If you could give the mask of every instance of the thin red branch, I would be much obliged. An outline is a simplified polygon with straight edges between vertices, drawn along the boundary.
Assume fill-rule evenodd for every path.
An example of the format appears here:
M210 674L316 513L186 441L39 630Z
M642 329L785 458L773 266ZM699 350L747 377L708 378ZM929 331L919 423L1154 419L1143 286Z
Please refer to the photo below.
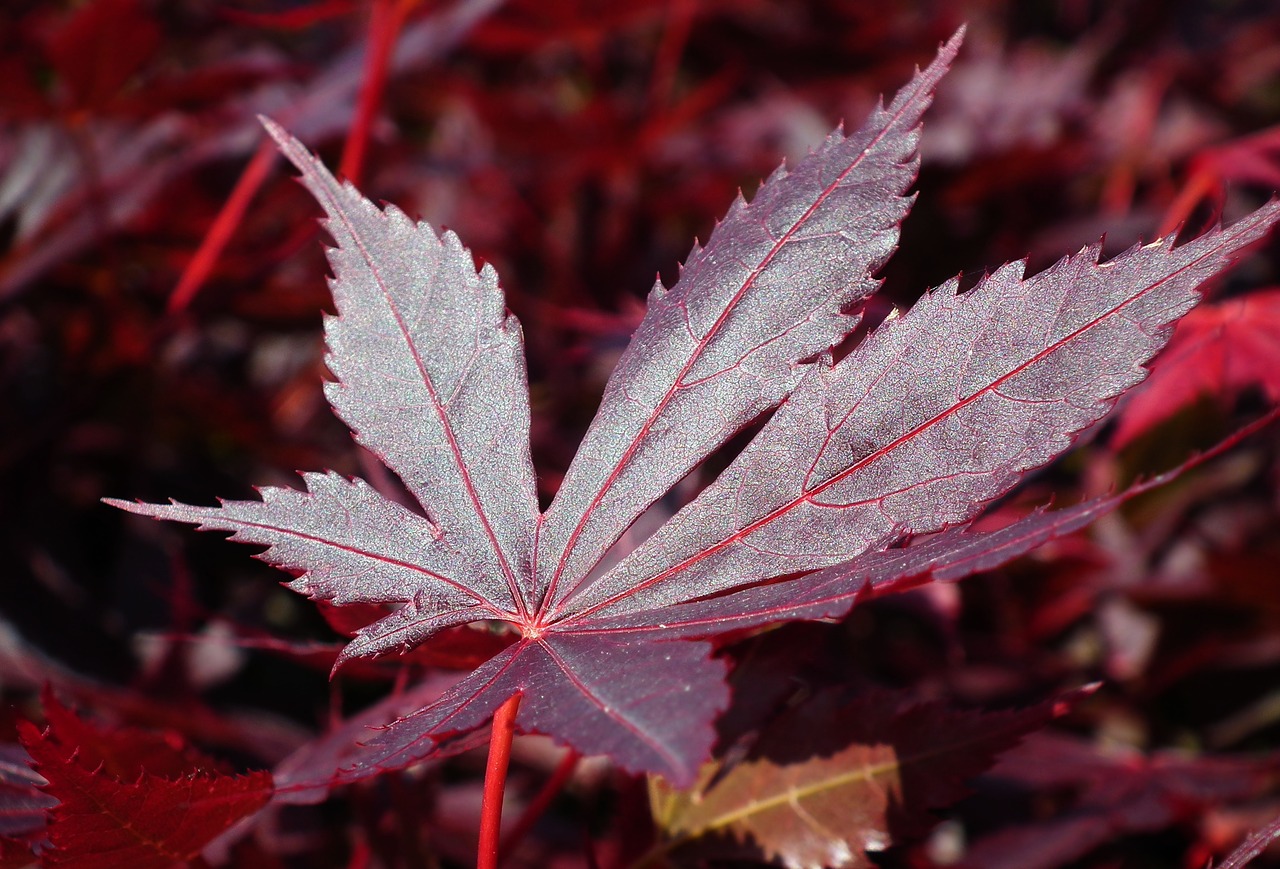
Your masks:
M184 311L203 284L243 217L255 194L269 175L276 157L276 147L268 138L259 147L242 173L236 184L180 278L168 301L167 309L170 314Z
M1164 237L1178 230L1189 218L1193 210L1203 201L1209 200L1220 214L1223 191L1223 182L1218 172L1206 162L1195 169L1166 211L1158 230L1158 236Z
M515 730L515 721L521 698L518 692L505 702L494 714L490 747L486 768L478 846L477 869L497 869L499 861L499 848L502 805L512 742Z
M386 84L393 50L412 0L373 0L369 28L369 46L366 54L363 78L356 110L340 162L340 173L355 185L359 182L372 129Z

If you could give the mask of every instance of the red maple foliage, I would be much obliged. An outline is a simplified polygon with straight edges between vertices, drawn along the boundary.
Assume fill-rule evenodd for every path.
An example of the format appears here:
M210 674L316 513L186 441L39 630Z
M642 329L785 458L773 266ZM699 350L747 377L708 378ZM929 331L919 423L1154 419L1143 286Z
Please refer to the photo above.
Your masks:
M965 20L970 34L925 121L915 207L855 342L957 272L964 291L996 264L1030 255L1028 275L1107 233L1102 260L1167 232L1191 241L1258 208L1274 191L1278 14L1265 4L852 4L823 0L624 0L611 4L485 0L200 4L128 0L15 2L0 17L0 374L9 400L0 437L5 583L0 588L0 683L11 714L0 766L0 866L46 862L112 831L86 799L163 824L128 840L135 858L203 865L474 866L486 732L451 734L415 768L332 788L370 728L440 701L471 670L518 640L490 621L448 629L404 657L352 660L331 683L327 673L351 635L395 608L317 611L221 541L126 519L98 502L109 495L208 503L212 494L251 499L250 482L293 486L292 468L331 468L410 504L400 483L350 439L324 403L319 310L330 308L312 207L255 119L267 113L368 195L454 231L503 276L507 304L525 326L538 506L554 498L627 337L638 327L655 271L671 286L692 237L707 238L736 187L751 193L784 155L794 165L840 117L852 128ZM949 529L787 595L779 584L744 589L743 608L827 620L765 630L744 620L712 643L733 697L713 736L719 782L682 796L532 735L511 745L504 866L742 865L767 859L891 866L1267 865L1280 803L1276 712L1280 454L1271 428L1154 486L1129 486L1216 444L1275 404L1275 244L1216 281L1115 417L964 529ZM999 740L935 800L893 802L922 770L911 744L947 744L950 722L1025 719L1047 728L1012 750ZM821 813L857 790L846 778L876 761L887 790L854 806L872 812L823 838L792 814L742 809L779 782L806 781ZM713 454L627 532L633 546L735 460L754 428ZM730 813L667 812L711 792ZM883 699L857 728L823 710L862 706ZM680 612L690 624L723 605L694 599ZM39 699L48 683L85 717ZM875 722L902 738L876 741ZM886 828L885 804L904 809Z
M216 762L186 748L179 739L125 728L102 730L87 725L46 692L42 704L48 723L43 731L28 722L19 722L18 732L36 771L46 782L40 789L58 802L49 812L48 843L36 846L41 865L94 869L127 865L160 869L195 858L216 836L267 803L273 793L270 774L264 770L233 776L219 770Z

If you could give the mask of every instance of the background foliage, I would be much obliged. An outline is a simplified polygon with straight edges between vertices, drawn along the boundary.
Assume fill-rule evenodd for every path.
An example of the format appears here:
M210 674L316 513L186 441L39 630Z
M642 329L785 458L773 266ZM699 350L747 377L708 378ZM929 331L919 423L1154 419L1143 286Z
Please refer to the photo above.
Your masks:
M920 197L886 277L894 298L1028 254L1033 270L1107 232L1108 252L1183 224L1191 232L1254 207L1280 186L1280 19L1270 3L879 3L686 0L235 3L88 0L76 3L5 3L0 31L0 375L8 404L0 430L3 741L17 745L17 719L46 720L41 685L103 726L159 730L231 772L271 768L337 719L422 676L471 666L492 651L489 637L461 629L430 643L409 662L381 662L326 679L340 636L310 604L278 587L278 574L217 539L137 521L98 502L105 495L191 501L250 497L249 481L290 486L299 467L374 473L323 400L318 312L329 305L313 204L267 151L255 114L269 113L377 197L454 231L497 268L528 339L535 447L544 502L556 487L657 272L669 283L694 234L704 238L738 186L750 194L782 155L801 156L840 117L857 120L966 20L969 40L926 120ZM1095 680L1103 686L972 783L977 792L874 859L887 866L1201 866L1280 812L1279 471L1274 429L1153 496L1008 568L964 582L865 604L839 625L797 625L740 643L728 653L778 675L780 703L874 689L893 693L881 708L928 700L955 709L1024 706ZM1189 319L1146 389L1083 449L1039 475L997 514L1055 498L1062 505L1176 463L1280 398L1280 296L1274 245L1211 289L1211 303ZM206 857L246 865L451 865L470 861L482 758L470 753L418 774L354 787L320 806L271 811L250 835ZM513 857L513 865L622 865L654 844L643 786L585 760ZM561 760L547 741L519 740L510 796L517 814ZM235 189L248 208L223 224L231 233L217 258L192 259ZM729 834L679 845L687 860L748 859ZM9 800L0 833L40 839L45 803L19 811ZM723 727L779 729L763 710L745 710ZM29 797L30 781L11 771L4 785ZM377 46L395 47L380 81Z

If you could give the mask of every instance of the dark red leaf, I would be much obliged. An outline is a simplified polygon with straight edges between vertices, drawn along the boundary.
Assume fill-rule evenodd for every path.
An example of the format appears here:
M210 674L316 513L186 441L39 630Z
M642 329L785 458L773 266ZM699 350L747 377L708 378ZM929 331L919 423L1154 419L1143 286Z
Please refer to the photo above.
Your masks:
M1195 757L1163 752L1149 757L1132 751L1104 754L1095 746L1064 734L1036 734L1001 758L989 773L994 777L1035 789L1074 787L1080 794L1064 811L1049 820L1012 827L980 839L966 855L962 865L974 869L1044 869L1064 865L1121 836L1156 831L1200 816L1206 810L1264 794L1272 785L1280 768L1280 758Z
M38 865L38 860L34 854L31 846L24 842L0 836L0 869L21 869L25 867Z
M1113 435L1113 443L1120 448L1200 398L1227 399L1250 387L1259 388L1271 402L1280 402L1280 290L1271 289L1198 307L1183 318L1147 382L1126 401Z
M166 868L195 857L206 844L237 821L264 805L272 794L271 774L262 771L235 776L186 764L182 771L168 776L150 771L183 765L188 756L180 748L158 743L153 736L126 729L106 731L90 727L50 698L45 701L50 720L44 732L27 722L19 722L19 733L38 773L48 782L45 791L59 801L51 811L48 832L52 847L41 855L42 865L92 869L123 866Z
M160 44L161 34L158 26L144 11L138 0L94 0L83 5L50 37L47 48L50 59L56 68L72 109L102 109L150 58Z
M86 769L100 770L108 776L122 780L132 780L145 773L163 777L177 778L189 772L192 768L210 762L198 753L190 749L178 735L132 729L111 730L92 726L61 704L50 689L42 692L42 704L49 729L61 744L74 749L78 763Z

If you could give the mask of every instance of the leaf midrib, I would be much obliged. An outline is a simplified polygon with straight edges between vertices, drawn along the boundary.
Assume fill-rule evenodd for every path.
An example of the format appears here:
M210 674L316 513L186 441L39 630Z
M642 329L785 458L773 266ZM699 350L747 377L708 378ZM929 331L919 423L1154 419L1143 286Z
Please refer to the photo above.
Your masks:
M491 525L472 480L469 467L463 456L450 420L440 399L433 380L403 317L362 237L343 208L337 204L329 183L323 185L331 213L339 218L368 267L398 328L416 366L447 441L466 494L496 557L521 622L528 622L529 615L524 598L515 579L514 573ZM442 261L444 256L444 241L437 237ZM386 215L378 211L378 219L387 220ZM484 600L496 610L502 609L489 601Z

